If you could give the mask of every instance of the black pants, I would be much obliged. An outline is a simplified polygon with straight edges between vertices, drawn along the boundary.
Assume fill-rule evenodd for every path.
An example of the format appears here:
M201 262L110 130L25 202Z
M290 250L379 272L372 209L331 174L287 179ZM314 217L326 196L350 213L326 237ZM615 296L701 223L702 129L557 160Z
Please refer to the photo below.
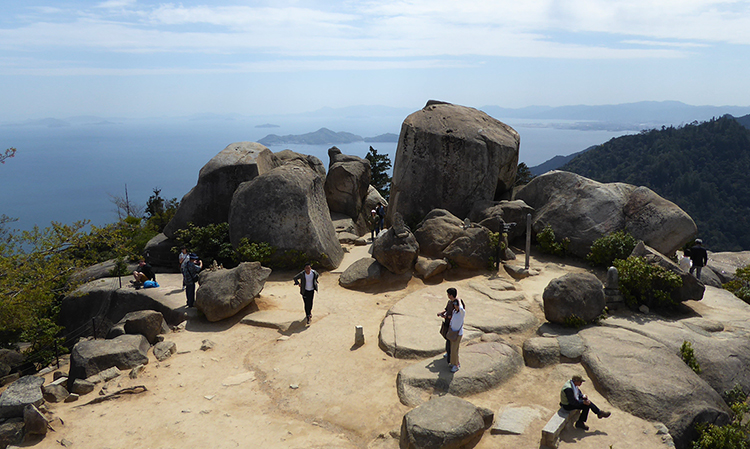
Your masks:
M189 307L193 307L195 302L195 292L196 288L194 283L185 286L185 290L187 299L187 306Z
M313 305L313 299L315 291L313 290L305 290L303 294L302 295L303 298L306 317L310 317Z
M563 409L570 411L570 410L579 409L582 411L579 419L578 420L579 423L585 423L588 416L589 410L593 411L597 416L600 412L600 410L592 401L589 406L582 403L578 404L570 405L562 405Z

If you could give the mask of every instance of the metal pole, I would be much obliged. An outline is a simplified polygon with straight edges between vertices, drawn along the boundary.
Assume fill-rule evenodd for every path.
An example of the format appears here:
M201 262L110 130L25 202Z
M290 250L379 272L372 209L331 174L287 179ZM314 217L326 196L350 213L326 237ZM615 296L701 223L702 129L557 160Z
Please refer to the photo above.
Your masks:
M532 218L531 213L527 214L526 233L526 246L525 265L525 269L528 270L530 266L530 259L531 237L531 228Z
M58 370L60 367L59 359L58 344L56 339L54 342L54 347L56 362Z

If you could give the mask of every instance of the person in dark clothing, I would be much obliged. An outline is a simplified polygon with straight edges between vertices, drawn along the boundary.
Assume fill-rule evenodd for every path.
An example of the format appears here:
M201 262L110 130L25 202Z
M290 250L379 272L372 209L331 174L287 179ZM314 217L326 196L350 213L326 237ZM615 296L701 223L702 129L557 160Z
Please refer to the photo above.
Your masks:
M195 285L198 280L198 274L202 268L202 262L196 254L190 253L188 257L183 260L181 268L181 271L183 275L183 283L185 287L187 303L187 307L194 307L195 301L195 293L196 289Z
M590 410L597 414L598 418L608 418L612 413L608 411L602 411L581 392L580 387L584 381L582 377L578 375L574 375L569 381L565 383L560 393L560 405L566 410L571 410L580 409L582 412L574 427L586 430L590 429L585 423L587 419L589 411Z
M311 268L311 264L309 263L305 265L304 270L296 275L293 279L295 285L299 285L304 304L307 324L311 324L314 294L318 289L318 281L319 273Z
M155 280L155 275L150 264L147 263L144 258L141 258L139 262L139 266L133 273L135 280L134 284L138 289L146 280Z
M694 246L690 250L690 258L692 263L689 271L691 275L695 269L696 272L696 278L700 281L702 268L706 265L708 260L707 251L703 248L701 239L696 239Z
M452 317L452 315L455 309L454 305L454 301L458 300L457 295L457 290L454 288L448 288L447 291L448 301L445 307L445 309L437 314L438 317L444 318L446 328L450 328L450 324ZM444 356L449 362L451 359L451 340L444 336L446 343L445 345L446 353ZM465 309L465 305L462 299L461 302L461 308Z

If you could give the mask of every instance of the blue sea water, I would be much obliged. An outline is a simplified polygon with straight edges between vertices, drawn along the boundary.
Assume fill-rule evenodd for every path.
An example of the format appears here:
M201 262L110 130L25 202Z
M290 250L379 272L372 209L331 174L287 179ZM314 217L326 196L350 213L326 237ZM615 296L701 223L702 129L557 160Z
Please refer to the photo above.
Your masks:
M153 189L159 187L163 198L181 198L195 185L200 168L230 143L241 141L256 141L271 133L282 135L311 132L325 126L335 131L349 131L366 137L389 133L400 133L400 122L392 119L373 121L362 117L346 123L320 123L305 121L282 123L279 128L255 128L256 123L246 120L128 120L71 124L67 126L9 125L0 126L0 150L11 147L17 148L17 155L0 166L0 213L19 219L11 227L29 230L33 225L48 226L52 220L64 223L87 219L97 226L116 221L115 208L110 195L124 196L126 184L130 201L144 205ZM520 160L533 167L557 155L566 155L608 140L623 132L565 130L553 128L526 127L507 120L521 135ZM364 157L371 145L382 154L388 154L394 161L396 142L376 143L357 142L338 146L345 153ZM331 145L282 145L269 147L274 152L288 148L298 152L316 156L327 166L329 162L327 152Z

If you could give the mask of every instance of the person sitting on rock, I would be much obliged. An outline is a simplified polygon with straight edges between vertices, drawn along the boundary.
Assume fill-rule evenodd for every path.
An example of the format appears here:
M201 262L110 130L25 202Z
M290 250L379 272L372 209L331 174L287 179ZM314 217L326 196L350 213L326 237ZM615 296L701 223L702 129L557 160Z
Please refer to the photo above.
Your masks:
M589 410L593 411L600 419L609 417L612 412L600 410L594 403L590 401L586 395L581 392L580 387L584 380L580 375L574 375L569 381L564 384L560 394L560 404L564 409L569 411L577 409L581 409L581 414L575 425L576 428L587 430L590 428L585 424L588 416Z
M155 280L155 275L150 264L147 263L144 258L141 258L139 262L139 266L133 273L135 280L134 284L138 289L146 280Z

